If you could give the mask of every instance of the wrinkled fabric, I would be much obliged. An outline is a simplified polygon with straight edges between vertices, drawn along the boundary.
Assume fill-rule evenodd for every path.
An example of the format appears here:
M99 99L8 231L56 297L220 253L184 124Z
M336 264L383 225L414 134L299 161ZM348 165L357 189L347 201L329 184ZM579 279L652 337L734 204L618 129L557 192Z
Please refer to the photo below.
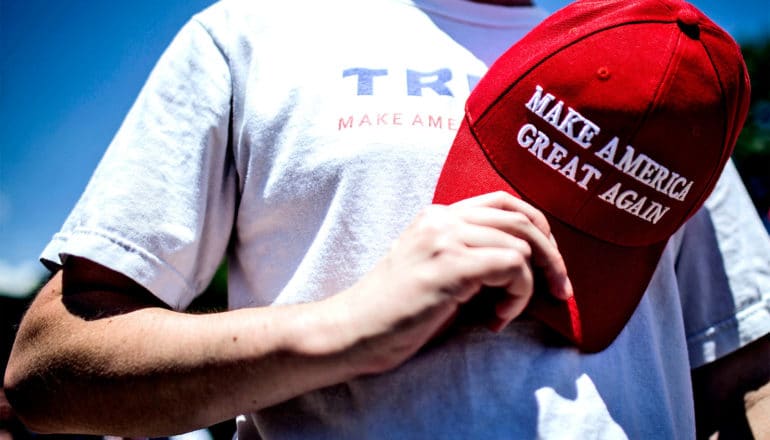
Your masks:
M205 288L223 257L229 262L229 301L232 309L319 300L346 288L371 269L418 212L430 203L438 174L462 117L464 100L495 57L546 16L539 8L505 8L457 0L285 1L275 2L224 0L190 19L162 56L76 207L40 257L51 268L70 255L85 257L130 276L175 309L182 310ZM672 238L639 307L615 343L600 353L585 355L561 342L538 322L522 317L499 335L470 325L456 328L395 370L318 390L237 420L240 438L322 439L523 438L695 438L689 368L712 361L770 332L770 244L731 165L708 204Z

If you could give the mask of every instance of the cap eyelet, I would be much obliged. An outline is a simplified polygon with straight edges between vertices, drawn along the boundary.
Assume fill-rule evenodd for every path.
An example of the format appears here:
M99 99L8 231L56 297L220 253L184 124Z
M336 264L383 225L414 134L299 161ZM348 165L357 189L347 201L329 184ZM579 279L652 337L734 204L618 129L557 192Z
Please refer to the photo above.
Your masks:
M697 40L699 37L699 27L700 17L696 11L688 7L682 7L677 14L677 23L682 32L691 38Z
M678 11L677 16L677 21L686 26L697 26L700 20L698 13L691 8L687 7L683 7Z
M611 74L609 70L606 66L601 66L603 67L599 67L596 73L598 79L603 81L608 80L611 76Z

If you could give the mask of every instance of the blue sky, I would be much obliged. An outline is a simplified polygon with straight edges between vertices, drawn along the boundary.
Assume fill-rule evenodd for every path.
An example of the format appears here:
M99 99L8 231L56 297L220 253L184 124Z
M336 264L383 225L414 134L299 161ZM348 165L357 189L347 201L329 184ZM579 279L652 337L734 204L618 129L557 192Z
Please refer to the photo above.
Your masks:
M127 2L104 0L0 0L0 132L2 136L0 147L0 291L21 292L43 273L37 259L39 253L61 224L84 188L92 171L132 103L156 59L189 16L210 4L214 0L134 0ZM741 42L770 34L770 0L700 0L693 2ZM561 0L545 0L538 3L550 11L567 4Z

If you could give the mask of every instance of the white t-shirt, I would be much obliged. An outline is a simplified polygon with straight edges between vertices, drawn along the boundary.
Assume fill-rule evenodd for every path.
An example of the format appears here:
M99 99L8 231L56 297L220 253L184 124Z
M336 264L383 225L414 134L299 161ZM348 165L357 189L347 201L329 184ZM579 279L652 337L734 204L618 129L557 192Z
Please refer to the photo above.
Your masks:
M157 65L70 217L42 254L43 262L54 267L67 255L83 256L130 276L175 309L183 309L206 287L223 256L228 254L230 307L238 308L319 300L347 287L373 267L416 214L431 201L437 177L462 116L465 98L494 58L546 16L540 8L494 6L459 0L308 0L255 1L225 0L196 15L180 32ZM394 371L333 386L238 419L241 438L541 438L694 438L694 427L689 368L709 362L770 332L770 243L731 164L705 207L673 237L634 316L611 347L590 356L556 343L541 323L521 318L500 334L468 326L429 346Z

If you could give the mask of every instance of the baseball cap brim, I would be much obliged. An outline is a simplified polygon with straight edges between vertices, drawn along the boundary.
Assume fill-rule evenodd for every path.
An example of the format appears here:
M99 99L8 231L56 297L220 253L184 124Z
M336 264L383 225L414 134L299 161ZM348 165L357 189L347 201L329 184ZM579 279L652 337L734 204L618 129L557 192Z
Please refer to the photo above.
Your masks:
M548 286L541 282L536 283L533 297L525 312L538 319L586 352L595 352L605 349L620 333L638 305L654 272L668 240L641 246L622 246L591 237L543 211L567 268L574 290L574 297L566 301L557 299L548 292ZM433 202L439 204L449 204L478 195L496 191L505 191L538 207L535 203L523 197L499 174L480 148L467 120L463 119L438 181Z

